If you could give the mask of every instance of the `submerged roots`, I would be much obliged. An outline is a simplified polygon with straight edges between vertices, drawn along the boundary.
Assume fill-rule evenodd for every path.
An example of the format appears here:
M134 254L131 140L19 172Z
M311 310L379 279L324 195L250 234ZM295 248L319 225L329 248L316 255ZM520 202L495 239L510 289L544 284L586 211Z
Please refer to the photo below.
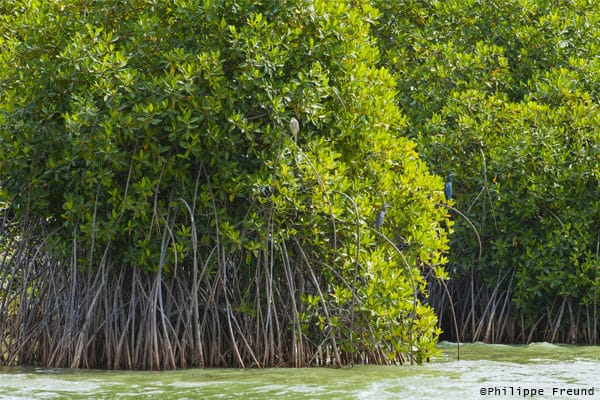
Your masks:
M306 277L285 252L280 268L285 270L275 278L271 262L266 261L251 268L240 262L225 258L222 264L212 272L192 263L179 265L176 273L162 271L148 272L104 258L97 268L83 268L74 260L57 260L45 253L41 240L15 238L12 243L2 242L3 252L0 264L0 365L38 365L48 367L126 369L171 369L181 367L253 367L329 365L337 366L356 362L387 363L406 362L405 356L399 353L391 359L383 347L368 347L365 342L377 342L371 337L360 313L356 312L354 346L349 348L348 330L331 327L320 328L306 322L306 311L302 298L309 289L318 295L316 288L322 278L309 269ZM350 326L350 308L330 312L340 326Z

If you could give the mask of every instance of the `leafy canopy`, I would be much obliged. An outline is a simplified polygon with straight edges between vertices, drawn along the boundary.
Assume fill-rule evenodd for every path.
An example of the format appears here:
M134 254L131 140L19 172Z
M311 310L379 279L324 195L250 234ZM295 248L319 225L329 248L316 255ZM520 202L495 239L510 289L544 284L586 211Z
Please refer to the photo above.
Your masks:
M273 283L291 279L284 269L289 256L297 272L322 286L321 293L306 293L305 321L317 321L320 329L348 339L353 328L347 309L355 299L360 318L354 319L366 344L386 343L385 351L391 359L410 348L414 337L423 358L432 351L437 334L435 317L429 308L413 302L415 291L427 294L419 264L443 277L448 247L446 210L438 206L443 184L419 158L414 143L403 136L407 120L396 106L395 81L387 70L379 67L379 53L369 27L380 14L366 1L192 1L7 1L2 3L0 73L0 183L16 216L45 230L52 254L75 258L80 268L95 268L105 259L152 272L176 273L178 268L199 268L207 281L235 272L242 294L254 281L254 273L272 259ZM370 229L383 201L391 203L382 232L403 247L404 259ZM292 116L300 122L300 130L295 137L287 129ZM350 281L359 286L353 300ZM327 319L325 309L336 310Z
M397 101L407 117L408 132L419 144L419 152L435 172L454 171L457 207L471 218L481 235L484 251L482 261L478 261L478 246L470 226L463 220L458 221L452 243L452 261L459 277L466 271L475 270L483 283L494 288L501 276L513 300L528 321L536 321L555 305L557 299L573 299L575 305L595 304L600 286L600 269L598 228L600 220L600 160L598 63L600 8L597 2L573 1L514 0L501 2L467 1L407 1L390 4L375 1L384 13L375 31L383 54L382 63L392 69L399 83Z

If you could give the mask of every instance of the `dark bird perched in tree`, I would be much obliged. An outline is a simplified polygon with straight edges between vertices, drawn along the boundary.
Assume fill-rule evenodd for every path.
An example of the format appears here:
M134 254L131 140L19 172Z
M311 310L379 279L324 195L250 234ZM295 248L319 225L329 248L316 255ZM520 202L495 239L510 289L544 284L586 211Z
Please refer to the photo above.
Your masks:
M377 229L379 230L383 224L384 220L387 210L388 207L389 209L389 205L385 203L383 203L382 208L377 214L375 224Z
M402 236L397 236L395 239L395 243L398 250L402 251L406 250L409 246L406 240L407 239Z
M446 200L450 200L451 199L453 195L452 182L452 173L449 173L447 177L445 182L444 191L445 196Z
M294 117L292 117L289 122L289 129L292 136L293 141L296 142L297 140L297 135L299 131L299 124L298 120Z

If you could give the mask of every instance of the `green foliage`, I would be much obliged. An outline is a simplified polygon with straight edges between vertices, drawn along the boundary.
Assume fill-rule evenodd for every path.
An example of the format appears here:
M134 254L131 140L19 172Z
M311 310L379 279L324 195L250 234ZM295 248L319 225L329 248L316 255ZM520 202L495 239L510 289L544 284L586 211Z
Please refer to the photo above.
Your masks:
M304 297L308 305L304 320L319 322L314 334L348 339L356 327L366 342L382 341L392 358L415 345L421 360L431 354L437 334L436 319L430 307L412 304L415 290L407 272L410 268L420 293L427 294L417 260L442 276L448 248L446 209L440 208L442 180L430 174L418 155L414 143L402 136L406 119L396 106L395 83L388 70L378 67L379 54L369 30L378 13L367 1L350 2L304 1L269 2L237 1L81 1L23 2L15 0L3 2L0 47L0 182L17 217L45 225L54 254L70 257L74 251L80 268L96 268L105 257L126 266L175 273L178 267L204 270L206 282L220 274L227 279L226 265L238 263L239 296L254 283L257 272L271 262L269 278L281 293L288 291L285 263L289 256L299 274L314 282ZM392 204L382 232L405 245L406 265L390 246L368 229L384 199ZM353 281L357 281L355 323L348 320ZM300 132L293 138L286 129L292 116L300 120ZM357 237L353 206L344 193L357 204L360 230ZM273 296L268 283L257 296ZM258 316L242 304L239 309ZM317 281L323 295L314 291ZM415 344L408 342L414 332Z
M377 28L384 63L393 70L399 83L398 101L407 116L408 131L419 143L422 157L441 175L453 170L457 207L473 220L484 242L483 259L478 263L478 246L470 226L459 218L453 234L451 259L459 275L474 268L481 280L494 288L499 277L514 269L512 298L527 320L536 320L552 308L558 298L569 298L580 304L596 304L600 280L599 236L600 210L600 157L598 72L600 5L587 1L544 1L514 0L502 2L458 1L405 1L388 5L378 1L373 2L385 11Z

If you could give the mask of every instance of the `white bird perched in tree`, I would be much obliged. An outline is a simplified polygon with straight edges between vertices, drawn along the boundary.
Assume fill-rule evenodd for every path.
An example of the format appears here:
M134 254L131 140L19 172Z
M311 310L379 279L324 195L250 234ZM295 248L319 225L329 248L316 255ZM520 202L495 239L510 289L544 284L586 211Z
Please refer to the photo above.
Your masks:
M382 227L387 210L390 206L386 203L384 203L381 210L377 213L376 218L375 225L376 223L376 229L378 229L378 230Z
M299 131L299 124L298 120L294 117L292 117L289 122L289 129L292 136L293 141L296 142L297 140L297 135Z

